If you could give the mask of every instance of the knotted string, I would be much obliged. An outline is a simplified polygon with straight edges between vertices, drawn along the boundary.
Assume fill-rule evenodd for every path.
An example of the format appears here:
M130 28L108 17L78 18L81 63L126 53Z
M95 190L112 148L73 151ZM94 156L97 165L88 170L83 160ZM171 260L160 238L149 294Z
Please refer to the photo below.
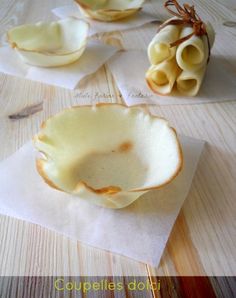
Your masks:
M193 35L200 36L206 35L207 39L208 47L208 58L207 62L209 62L210 56L210 44L209 37L207 32L205 23L204 23L196 12L194 6L190 6L189 4L184 4L183 7L176 1L178 0L169 0L165 2L164 6L168 11L168 12L177 17L177 19L172 19L165 22L159 27L158 32L165 27L169 25L182 25L189 26L193 28L193 32L192 33L181 38L170 44L170 47L178 46L179 45L183 42L191 38ZM171 6L175 6L174 7L176 11L175 11L170 8Z

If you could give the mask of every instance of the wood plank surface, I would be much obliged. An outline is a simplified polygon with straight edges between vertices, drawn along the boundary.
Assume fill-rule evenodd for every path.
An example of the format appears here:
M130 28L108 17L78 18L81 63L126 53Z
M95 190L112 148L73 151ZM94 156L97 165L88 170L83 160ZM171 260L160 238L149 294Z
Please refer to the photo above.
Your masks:
M233 278L227 285L219 280L205 277L221 275L230 276L236 275L236 217L236 101L211 104L172 106L149 106L151 113L166 117L179 133L205 140L207 142L203 153L189 194L177 219L158 268L154 268L130 259L84 245L39 226L5 216L0 216L0 275L65 276L124 276L124 283L128 281L128 276L142 276L150 281L162 277L162 292L149 290L144 293L124 290L114 297L186 297L189 289L183 287L183 281L173 279L173 276L202 276L202 286L208 289L209 297L224 297L224 288L230 296L235 288ZM0 161L17 150L37 132L42 121L65 108L73 105L103 102L124 102L108 67L104 66L80 84L80 90L72 91L6 75L0 73ZM236 22L236 4L234 0L221 1L217 0L206 1L194 0L202 18L212 22L218 34L214 52L236 69L236 27L228 27L222 24L226 21ZM0 43L4 43L2 36L10 27L24 23L56 19L49 10L62 5L69 4L73 1L61 0L50 1L46 0L0 0ZM119 44L126 49L145 49L156 30L156 26L151 24L131 31L104 34L100 37L106 42ZM43 110L25 119L11 121L8 116L17 112L27 106L43 101ZM164 19L169 16L162 7L162 1L152 1L153 5L152 12L156 13L159 19ZM22 290L16 282L18 297L23 297ZM10 279L4 283L5 291L12 285ZM32 286L28 297L37 297ZM168 296L170 288L174 283L176 289ZM103 296L87 296L90 297L113 297L108 292ZM62 291L58 297L68 297ZM226 44L230 37L231 43Z

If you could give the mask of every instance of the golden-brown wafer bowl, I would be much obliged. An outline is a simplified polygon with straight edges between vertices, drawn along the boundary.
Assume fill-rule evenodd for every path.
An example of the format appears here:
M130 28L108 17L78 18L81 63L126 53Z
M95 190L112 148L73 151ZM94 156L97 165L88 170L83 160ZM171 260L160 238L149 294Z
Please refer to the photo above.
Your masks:
M100 21L109 22L117 21L128 17L138 12L142 7L144 0L102 0L98 1L92 0L74 0L78 4L81 11L86 17L96 20Z
M77 196L92 203L109 208L122 208L130 204L147 191L160 188L172 181L181 170L183 162L182 150L175 130L171 128L165 119L153 116L139 107L128 107L118 104L101 104L94 106L80 106L67 109L47 120L42 126L41 130L34 138L34 146L42 153L42 157L38 158L36 163L38 171L48 185L57 189Z
M88 37L89 27L88 23L82 20L71 17L69 17L58 21L47 23L39 22L35 24L27 24L12 28L7 33L8 41L11 47L15 49L17 53L24 62L31 65L42 67L54 67L66 65L77 61L81 56L86 48Z

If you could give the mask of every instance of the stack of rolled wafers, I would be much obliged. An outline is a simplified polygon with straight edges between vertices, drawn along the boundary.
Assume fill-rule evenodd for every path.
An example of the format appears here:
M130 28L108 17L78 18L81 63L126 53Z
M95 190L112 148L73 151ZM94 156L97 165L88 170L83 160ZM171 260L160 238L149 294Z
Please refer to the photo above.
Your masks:
M165 3L166 7L175 17L168 20L161 25L157 33L152 40L148 47L148 57L151 65L146 74L146 81L153 92L163 95L171 94L177 88L180 94L187 96L193 96L197 95L203 81L210 56L210 51L213 45L215 37L214 31L210 23L204 24L195 11L194 6L190 6L186 4L182 7L174 0L170 0ZM178 13L167 8L174 5Z

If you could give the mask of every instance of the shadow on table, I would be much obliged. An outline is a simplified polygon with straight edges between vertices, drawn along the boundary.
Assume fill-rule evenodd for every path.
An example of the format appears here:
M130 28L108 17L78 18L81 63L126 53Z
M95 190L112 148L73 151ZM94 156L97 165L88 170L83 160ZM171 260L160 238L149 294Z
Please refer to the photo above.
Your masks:
M209 99L213 99L219 101L223 99L232 98L232 96L236 94L236 68L232 66L236 65L236 57L228 57L225 59L221 56L216 56L212 55L210 59L206 72L206 76L203 83L200 91L199 92L199 97L206 97Z

